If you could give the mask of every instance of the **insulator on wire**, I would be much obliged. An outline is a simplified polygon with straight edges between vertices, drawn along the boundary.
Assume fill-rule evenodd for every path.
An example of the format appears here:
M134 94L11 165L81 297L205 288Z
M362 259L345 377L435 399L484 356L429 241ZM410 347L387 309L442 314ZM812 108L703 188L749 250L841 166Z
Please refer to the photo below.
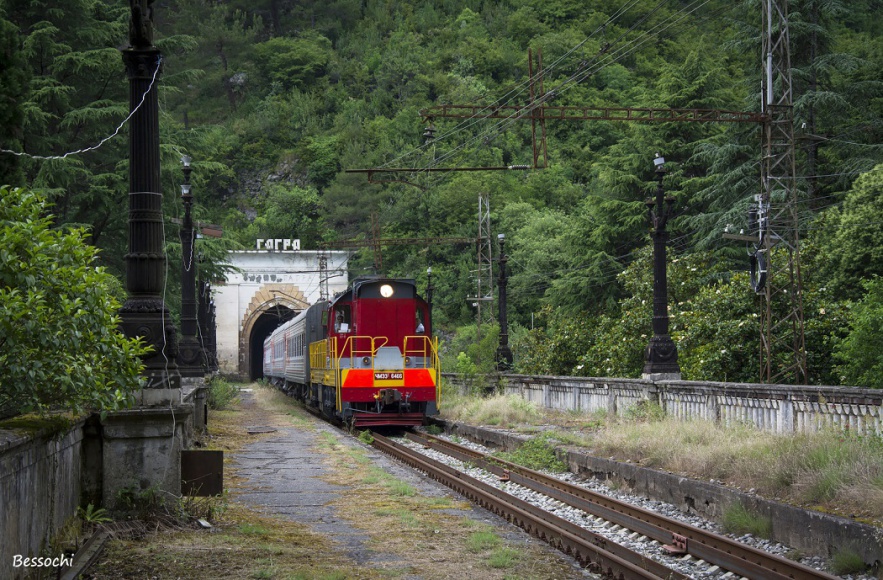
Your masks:
M426 145L427 144L431 143L434 139L435 128L431 122L427 127L423 135L424 140Z
M762 293L765 287L768 275L766 255L763 251L757 251L749 256L750 272L750 284L755 293Z
M750 205L748 209L748 224L749 232L753 232L757 231L758 227L758 206L754 205Z

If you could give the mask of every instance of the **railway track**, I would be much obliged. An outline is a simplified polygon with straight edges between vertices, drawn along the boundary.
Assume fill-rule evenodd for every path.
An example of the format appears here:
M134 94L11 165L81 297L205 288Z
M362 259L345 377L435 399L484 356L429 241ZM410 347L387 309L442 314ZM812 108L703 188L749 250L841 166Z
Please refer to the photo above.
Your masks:
M414 443L492 473L501 481L508 481L584 512L593 518L606 520L613 527L630 530L632 534L664 544L665 552L673 558L690 557L739 577L768 580L792 579L799 580L837 578L828 574L713 533L562 481L558 479L499 459L430 435L409 433L407 437ZM635 552L605 537L470 476L411 447L374 434L374 446L423 472L575 558L591 571L612 578L687 578L691 577L649 557L646 553Z

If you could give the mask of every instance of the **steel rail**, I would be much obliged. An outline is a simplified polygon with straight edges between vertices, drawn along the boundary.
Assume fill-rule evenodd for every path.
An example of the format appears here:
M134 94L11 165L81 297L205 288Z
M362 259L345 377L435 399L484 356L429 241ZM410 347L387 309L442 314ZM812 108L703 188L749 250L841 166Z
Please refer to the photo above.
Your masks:
M605 576L624 580L639 579L684 579L689 578L644 555L634 552L607 539L528 503L405 446L372 432L374 447L425 473L485 508L503 517L562 551L571 555L591 571Z
M515 483L552 497L567 504L663 543L669 543L673 548L745 577L768 580L836 580L837 577L725 537L646 510L501 459L489 457L476 451L430 435L409 433L408 438L415 442L475 465Z

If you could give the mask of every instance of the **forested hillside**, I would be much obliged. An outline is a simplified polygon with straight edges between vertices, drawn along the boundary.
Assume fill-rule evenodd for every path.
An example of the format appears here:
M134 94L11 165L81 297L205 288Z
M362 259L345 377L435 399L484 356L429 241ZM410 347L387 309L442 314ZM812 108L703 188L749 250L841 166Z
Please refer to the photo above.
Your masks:
M224 240L200 242L209 255L262 238L300 238L306 250L323 241L368 238L376 229L383 238L476 237L479 194L489 198L492 230L507 235L511 340L520 372L638 377L651 328L652 278L645 200L655 189L653 155L666 157L665 191L676 199L671 231L669 282L672 327L685 379L758 381L760 301L748 283L745 243L724 239L722 233L748 229L748 209L760 191L761 129L757 123L622 122L548 119L542 170L375 173L376 183L350 169L496 167L533 164L532 123L525 119L434 119L431 134L419 111L439 104L524 105L540 92L540 78L530 86L528 52L542 53L542 91L549 106L689 108L760 111L761 9L759 1L693 0L458 0L407 2L376 0L170 0L153 3L158 42L164 58L159 90L166 217L180 217L181 152L193 156L197 219L224 226ZM879 0L791 0L789 8L806 342L811 383L883 386L883 181L883 44L878 25L883 6ZM0 148L46 158L92 147L117 130L128 113L127 81L118 49L126 45L129 5L108 0L0 0ZM0 182L31 187L53 198L57 224L85 225L110 272L123 274L127 216L127 127L94 150L53 159L0 153ZM383 273L417 278L425 289L427 267L432 266L437 324L447 342L451 371L492 366L497 329L485 322L478 344L472 303L477 265L474 248L449 243L384 247ZM351 277L372 272L373 256L367 249L351 259ZM179 255L176 227L168 221L169 255Z

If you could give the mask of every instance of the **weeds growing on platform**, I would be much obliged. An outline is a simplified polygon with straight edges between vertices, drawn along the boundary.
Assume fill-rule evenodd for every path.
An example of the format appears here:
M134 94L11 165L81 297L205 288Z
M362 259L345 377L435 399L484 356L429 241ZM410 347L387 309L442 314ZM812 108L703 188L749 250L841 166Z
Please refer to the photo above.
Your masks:
M452 395L445 400L443 410L444 417L452 420L475 424L489 425L503 427L511 427L519 424L536 422L542 417L535 404L514 395L496 395L488 397L481 397Z
M223 410L228 408L233 402L237 400L239 393L239 385L227 381L219 376L215 376L210 380L208 384L207 403L210 409L217 410Z
M856 436L844 431L826 430L817 433L782 435L761 431L747 424L718 425L707 421L682 421L667 419L638 423L615 421L592 436L591 452L691 476L700 479L711 479L745 490L752 489L764 497L775 498L833 513L873 520L883 520L883 439L877 436Z

